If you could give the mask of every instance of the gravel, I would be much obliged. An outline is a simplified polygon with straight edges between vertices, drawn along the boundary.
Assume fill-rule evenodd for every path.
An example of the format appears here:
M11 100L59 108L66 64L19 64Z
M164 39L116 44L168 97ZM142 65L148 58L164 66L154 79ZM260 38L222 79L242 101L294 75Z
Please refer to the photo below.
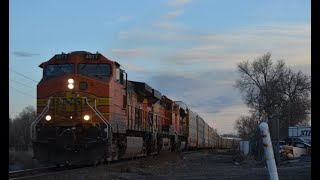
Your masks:
M168 153L163 153L157 156L149 157L138 162L125 164L120 167L116 167L106 170L111 172L111 178L114 179L269 179L268 170L264 161L257 161L253 158L249 156L241 156L237 151L229 152L231 151L220 152L213 150L203 150L203 151L180 153L176 152ZM307 162L301 163L285 163L277 167L278 171L279 179L301 179L306 180L311 179L311 161Z

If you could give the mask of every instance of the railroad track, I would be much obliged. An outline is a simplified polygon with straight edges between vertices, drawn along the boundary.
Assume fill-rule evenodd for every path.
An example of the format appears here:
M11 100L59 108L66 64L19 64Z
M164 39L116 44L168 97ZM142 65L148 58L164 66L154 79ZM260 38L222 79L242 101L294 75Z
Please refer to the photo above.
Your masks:
M20 177L32 175L41 173L56 172L66 167L62 166L59 167L55 166L50 166L48 167L44 167L31 169L27 169L14 171L10 171L9 174L9 179L19 178Z
M146 157L133 157L135 158L131 158L123 159L118 161L114 161L97 165L76 166L58 166L60 167L54 166L38 168L14 171L10 171L9 174L9 179L15 180L22 179L29 179L40 178L44 176L49 177L47 176L52 176L57 175L63 173L67 174L68 173L73 173L73 171L82 171L93 168L100 167L114 167L123 165L128 163L128 161L132 162L141 160L142 159Z
M134 163L134 162L142 160L140 159L145 159L145 157L136 157L132 158L129 158L111 162L105 163L95 166L92 165L74 167L75 166L63 166L57 167L55 166L39 168L33 169L29 169L9 172L9 179L16 179L14 180L21 179L48 179L48 177L61 177L61 174L64 174L66 176L62 178L65 179L73 179L67 174L85 174L89 172L87 171L91 171L95 168L111 168L119 166L120 167L123 165L128 164L128 162ZM209 151L207 150L194 150L192 151L185 151L180 153L183 154L187 154L191 153L205 151ZM154 154L156 155L151 155L153 156L157 156L160 154ZM220 150L223 151L228 151L226 150Z

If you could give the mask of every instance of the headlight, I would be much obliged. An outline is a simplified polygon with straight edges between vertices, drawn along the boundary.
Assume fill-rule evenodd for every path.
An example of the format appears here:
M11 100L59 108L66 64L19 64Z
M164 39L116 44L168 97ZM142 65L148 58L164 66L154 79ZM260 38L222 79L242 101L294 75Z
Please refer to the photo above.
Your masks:
M90 116L88 115L86 115L82 118L86 121L88 121L90 118Z
M68 84L68 88L71 89L75 88L74 87L74 85L72 84Z
M50 121L51 120L51 116L49 115L48 115L44 118L48 121Z
M68 87L69 89L73 89L74 87L73 82L74 84L74 80L71 78L69 79L68 80L68 84L69 82Z
M68 78L68 83L71 84L75 83L74 82L74 81L71 77L69 80Z

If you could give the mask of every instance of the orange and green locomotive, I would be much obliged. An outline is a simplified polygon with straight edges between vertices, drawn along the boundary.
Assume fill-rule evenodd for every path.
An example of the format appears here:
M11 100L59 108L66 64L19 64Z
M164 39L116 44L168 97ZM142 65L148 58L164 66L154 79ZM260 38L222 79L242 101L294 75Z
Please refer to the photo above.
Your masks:
M163 97L160 92L152 88L145 83L141 82L129 81L126 73L119 63L110 60L99 53L94 54L83 51L76 51L67 54L65 53L55 55L48 61L41 64L40 67L43 68L43 76L37 87L37 107L38 117L32 124L30 128L31 134L33 141L34 157L43 163L64 164L87 164L115 160L122 158L137 156L144 156L149 153L156 153L164 149L169 149L180 142L174 142L175 139L183 139L183 137L175 138L180 134L170 134L167 128L162 127L164 122L173 121L166 114L173 112L166 110L162 102Z

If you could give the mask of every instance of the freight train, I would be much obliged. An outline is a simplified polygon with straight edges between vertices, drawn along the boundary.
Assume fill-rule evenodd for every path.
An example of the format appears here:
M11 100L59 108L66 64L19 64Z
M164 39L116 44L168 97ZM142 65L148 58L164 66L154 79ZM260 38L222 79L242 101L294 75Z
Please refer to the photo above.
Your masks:
M210 148L231 148L235 143L218 135L216 131L205 122L203 118L193 111L183 101L175 101L164 95L144 82L128 80L128 74L118 62L110 60L98 52L94 53L83 51L73 51L75 52L56 54L49 60L39 65L43 70L43 76L37 86L37 118L31 123L30 130L34 156L40 163L77 165L84 164L94 164L128 158L160 153L162 151L168 151Z

